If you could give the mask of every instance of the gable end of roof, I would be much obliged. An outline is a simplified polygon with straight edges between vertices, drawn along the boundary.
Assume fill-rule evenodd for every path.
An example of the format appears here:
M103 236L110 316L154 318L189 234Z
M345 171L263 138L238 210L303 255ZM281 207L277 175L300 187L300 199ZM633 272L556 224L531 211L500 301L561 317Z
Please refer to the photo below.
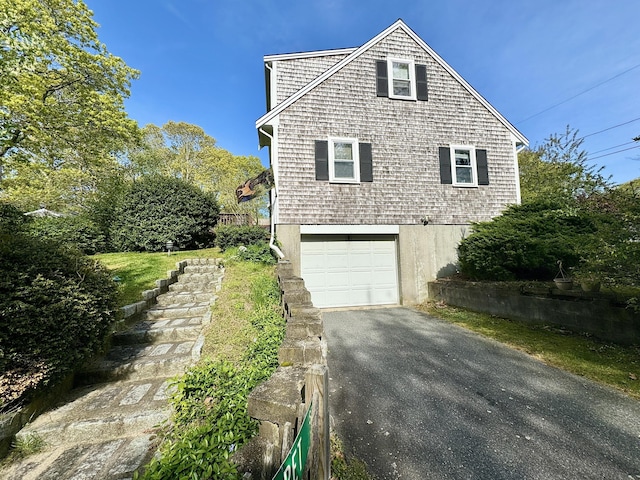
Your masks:
M410 28L400 18L396 22L361 46L354 49L341 49L341 53L349 53L349 55L324 72L257 120L256 125L257 129L268 123L283 111L334 74L359 57L369 49L395 31L401 29L422 48L488 110L512 133L517 143L528 145L528 139L503 116L459 74ZM299 56L305 54L284 54L281 59L289 55L296 55L289 58L306 58ZM275 59L279 55L270 55L263 58ZM323 52L308 52L309 55ZM325 52L336 52L336 50L330 50Z

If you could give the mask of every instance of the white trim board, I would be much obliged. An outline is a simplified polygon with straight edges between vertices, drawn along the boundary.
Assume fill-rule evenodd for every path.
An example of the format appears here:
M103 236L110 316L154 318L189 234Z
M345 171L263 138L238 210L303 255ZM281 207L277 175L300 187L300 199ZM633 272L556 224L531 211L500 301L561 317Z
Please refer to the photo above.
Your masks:
M365 235L380 234L387 235L399 234L399 225L300 225L300 234L304 235L309 234L317 235L328 234L349 234L354 235L361 234Z

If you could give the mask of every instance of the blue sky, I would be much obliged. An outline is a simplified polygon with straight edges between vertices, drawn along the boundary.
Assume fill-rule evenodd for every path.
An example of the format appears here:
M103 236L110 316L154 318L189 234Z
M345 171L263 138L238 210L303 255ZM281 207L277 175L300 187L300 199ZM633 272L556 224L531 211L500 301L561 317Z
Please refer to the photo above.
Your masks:
M578 129L593 165L600 166L618 183L640 177L640 142L631 142L640 131L640 0L411 0L298 0L85 0L100 25L97 33L110 52L123 58L128 65L141 71L141 77L132 85L132 94L125 104L129 115L140 123L161 125L170 120L198 124L224 148L236 155L256 155L267 163L267 150L259 151L254 121L265 113L263 55L360 46L400 18L528 138L532 147L543 142L551 133L563 133L567 125Z

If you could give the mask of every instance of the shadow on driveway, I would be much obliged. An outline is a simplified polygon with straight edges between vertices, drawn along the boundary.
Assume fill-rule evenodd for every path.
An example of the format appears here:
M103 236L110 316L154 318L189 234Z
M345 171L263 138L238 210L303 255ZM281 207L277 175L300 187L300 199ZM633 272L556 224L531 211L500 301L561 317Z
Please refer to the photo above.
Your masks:
M329 352L331 414L347 451L365 461L376 478L382 479L640 479L640 402L584 379L548 366L527 355L425 314L405 308L323 312Z

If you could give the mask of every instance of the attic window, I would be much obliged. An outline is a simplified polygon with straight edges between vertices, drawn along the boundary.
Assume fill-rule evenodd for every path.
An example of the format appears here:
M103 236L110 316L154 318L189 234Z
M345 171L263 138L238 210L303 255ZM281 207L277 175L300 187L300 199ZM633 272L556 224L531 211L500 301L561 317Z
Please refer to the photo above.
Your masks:
M415 69L414 62L410 60L394 59L387 59L389 76L389 98L416 100L415 87Z
M388 97L394 99L428 101L427 66L424 64L415 64L413 60L409 60L389 58L387 60L376 60L376 95L379 97Z

